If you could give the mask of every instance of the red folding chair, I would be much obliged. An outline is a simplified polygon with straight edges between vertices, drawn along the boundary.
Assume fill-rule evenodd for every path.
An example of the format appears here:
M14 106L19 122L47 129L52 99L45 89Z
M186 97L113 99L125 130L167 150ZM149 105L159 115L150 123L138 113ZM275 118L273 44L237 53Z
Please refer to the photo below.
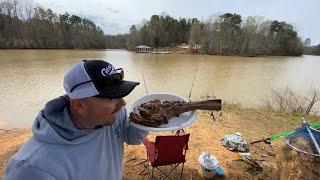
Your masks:
M165 178L168 178L173 179L168 176L181 164L182 164L181 174L180 175L180 180L182 177L184 164L186 161L185 156L186 158L186 151L188 148L188 143L190 134L185 134L187 135L177 136L157 136L155 142L151 142L147 139L144 140L143 143L145 146L147 151L148 173L149 175L149 166L152 166L152 170L151 179L153 179L154 171L155 168L159 170L161 173L165 175ZM169 165L174 165L174 166L168 174L159 168L161 166L166 166Z

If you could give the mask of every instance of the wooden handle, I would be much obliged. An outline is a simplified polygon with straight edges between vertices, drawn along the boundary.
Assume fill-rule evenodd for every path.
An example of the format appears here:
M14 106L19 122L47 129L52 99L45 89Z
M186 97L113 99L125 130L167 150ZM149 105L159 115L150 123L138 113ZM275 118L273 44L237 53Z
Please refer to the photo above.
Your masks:
M221 110L222 106L222 102L221 99L216 99L212 100L198 101L190 102L190 107L197 109L208 110L214 110L218 111Z
M179 114L180 113L181 113L189 111L198 109L205 110L213 110L217 111L221 110L222 106L222 102L221 99L216 99L212 100L198 101L184 103L177 109Z

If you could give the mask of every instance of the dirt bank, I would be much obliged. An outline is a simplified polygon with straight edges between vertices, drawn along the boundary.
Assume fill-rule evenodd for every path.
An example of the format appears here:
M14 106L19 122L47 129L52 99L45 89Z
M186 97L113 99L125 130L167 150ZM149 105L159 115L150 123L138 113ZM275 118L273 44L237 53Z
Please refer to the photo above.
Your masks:
M258 170L240 159L239 153L229 151L220 145L220 139L226 134L237 132L241 132L244 138L249 142L271 135L292 130L300 126L299 116L289 114L263 110L249 109L227 106L222 110L222 115L216 114L214 120L209 112L199 111L197 114L197 120L192 126L185 129L186 133L190 133L189 149L187 152L187 160L184 170L183 179L202 179L198 162L198 158L201 152L205 151L216 156L225 172L225 179L317 179L320 175L320 163L318 159L307 157L290 150L286 145L282 139L274 141L271 147L263 143L249 146L251 155L258 163L262 168L262 170ZM146 157L145 149L143 145L135 146L129 146L125 145L124 174L123 179L146 179L144 163L142 163ZM0 174L2 175L6 163L8 159L31 135L30 130L14 130L0 134ZM320 122L320 119L316 117L306 117L310 122ZM154 137L160 133L152 133L147 138L154 141ZM172 134L175 132L168 132L164 134Z

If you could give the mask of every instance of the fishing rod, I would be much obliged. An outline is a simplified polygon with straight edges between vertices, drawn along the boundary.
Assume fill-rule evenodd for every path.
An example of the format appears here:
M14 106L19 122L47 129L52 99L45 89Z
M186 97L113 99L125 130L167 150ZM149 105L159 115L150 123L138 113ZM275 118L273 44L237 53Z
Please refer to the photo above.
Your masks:
M192 91L194 84L197 72L198 68L198 65L196 65L196 69L193 80L191 90L190 88L189 99L190 99Z
M142 72L142 73L144 84L145 89L146 93L147 95L148 93L148 92L145 79L143 71Z
M296 131L289 131L291 132L286 132L275 135L272 135L266 138L261 139L256 141L251 142L250 144L254 144L258 143L263 142L270 145L272 143L270 142L280 138L289 136L290 135ZM320 127L320 123L313 123L308 126L315 129L319 129Z
M143 80L146 93L147 95L148 93L148 91L145 78L144 73L144 71L142 69L142 64L141 66L142 62L141 60L140 62L140 70L142 73Z

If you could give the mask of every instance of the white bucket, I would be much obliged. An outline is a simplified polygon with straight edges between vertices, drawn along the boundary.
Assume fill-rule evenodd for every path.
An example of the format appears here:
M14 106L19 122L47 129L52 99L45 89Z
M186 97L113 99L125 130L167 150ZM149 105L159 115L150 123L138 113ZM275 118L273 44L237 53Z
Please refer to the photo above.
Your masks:
M212 178L215 174L215 170L218 166L219 161L213 156L207 153L205 153L203 152L199 157L199 161L201 169L201 174L206 178Z

